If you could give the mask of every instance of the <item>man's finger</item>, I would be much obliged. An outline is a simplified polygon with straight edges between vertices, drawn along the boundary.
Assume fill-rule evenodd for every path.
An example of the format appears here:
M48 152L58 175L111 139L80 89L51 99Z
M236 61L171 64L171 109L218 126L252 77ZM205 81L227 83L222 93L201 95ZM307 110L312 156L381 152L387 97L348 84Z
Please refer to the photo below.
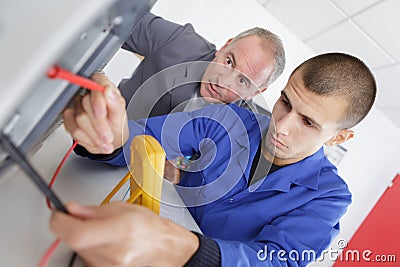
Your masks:
M88 94L81 98L76 100L74 104L75 114L75 120L78 128L74 134L74 139L75 138L83 143L89 144L91 146L95 146L100 152L106 154L111 153L114 149L111 143L103 140L99 137L99 134L103 134L102 129L106 128L106 131L110 132L106 119L95 119L92 108L90 102L91 95ZM95 129L100 127L100 130Z
M123 98L121 96L120 92L117 88L113 87L109 87L107 86L105 90L105 93L108 110L108 120L114 122L118 124L121 128L125 119L126 110L125 109L125 102Z
M118 224L121 221L113 219L114 217L99 219L87 219L87 220L71 216L57 211L53 213L50 222L50 227L53 233L66 243L74 250L78 251L79 250L101 246L116 242L123 239L124 234Z
M108 122L107 117L108 116L107 112L106 102L104 98L104 95L98 92L94 92L94 93L84 97L82 100L83 109L87 112L88 116L91 120L91 124L97 136L101 138L97 141L102 144L104 143L111 144L114 138L113 133ZM96 108L101 107L103 115L96 115Z
M99 92L93 91L90 94L90 105L92 109L94 117L94 118L99 119L105 119L107 116L107 109L106 102L104 98L103 92Z
M123 212L119 206L131 205L129 204L125 204L121 202L113 202L100 206L85 206L74 202L70 202L66 204L66 206L67 210L71 213L70 214L83 219L98 219L107 217L119 214L119 212Z
M78 128L77 124L76 124L74 116L75 112L73 108L68 108L63 111L62 115L64 123L65 130L69 133L71 133L77 128Z

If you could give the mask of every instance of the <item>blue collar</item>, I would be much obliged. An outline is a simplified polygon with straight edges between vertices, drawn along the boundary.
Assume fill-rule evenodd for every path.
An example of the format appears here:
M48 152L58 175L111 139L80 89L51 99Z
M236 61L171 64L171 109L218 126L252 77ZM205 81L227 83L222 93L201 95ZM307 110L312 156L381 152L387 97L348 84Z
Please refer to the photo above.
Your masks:
M320 174L322 169L322 165L325 159L323 148L322 148L316 152L308 157L300 161L281 168L262 179L258 181L249 187L249 191L265 191L276 190L284 192L288 192L292 184L294 184L306 187L310 189L317 190L318 188Z

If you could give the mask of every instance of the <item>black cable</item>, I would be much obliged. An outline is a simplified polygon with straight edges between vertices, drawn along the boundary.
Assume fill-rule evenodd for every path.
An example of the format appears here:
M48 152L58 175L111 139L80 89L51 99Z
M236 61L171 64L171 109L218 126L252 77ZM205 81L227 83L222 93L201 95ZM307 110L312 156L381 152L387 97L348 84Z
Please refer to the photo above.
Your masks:
M1 145L8 154L11 159L20 166L20 167L28 176L42 193L52 202L56 209L67 214L69 214L65 207L57 196L48 186L44 180L31 165L26 158L12 142L6 134L0 132L0 137Z
M72 255L68 264L68 267L73 267L76 257L77 259L77 254L75 251Z

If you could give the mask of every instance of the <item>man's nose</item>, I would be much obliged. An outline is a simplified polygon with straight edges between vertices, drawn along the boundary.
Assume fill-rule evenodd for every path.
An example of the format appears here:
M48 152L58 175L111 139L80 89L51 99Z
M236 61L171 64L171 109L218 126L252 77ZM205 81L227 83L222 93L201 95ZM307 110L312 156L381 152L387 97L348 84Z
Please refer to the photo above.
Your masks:
M277 134L281 134L287 136L288 136L294 127L296 127L296 116L294 113L290 112L281 117L277 120L275 120L275 124L276 132Z
M235 89L233 88L235 76L234 73L234 69L232 72L232 69L226 69L220 73L218 77L218 84L219 86L231 89Z

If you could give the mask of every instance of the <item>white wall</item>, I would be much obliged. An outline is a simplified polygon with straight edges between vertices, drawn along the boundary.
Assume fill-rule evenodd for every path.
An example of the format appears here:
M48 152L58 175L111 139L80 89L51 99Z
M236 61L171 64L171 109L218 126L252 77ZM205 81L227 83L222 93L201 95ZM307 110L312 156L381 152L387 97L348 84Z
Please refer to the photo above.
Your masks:
M400 169L399 155L400 151L400 130L392 123L377 109L373 109L363 122L355 128L356 137L343 146L349 150L339 165L339 171L348 184L353 194L353 202L342 221L342 231L339 237L349 240L358 227L394 177ZM287 81L289 75L294 68L303 61L313 55L312 51L307 47L285 27L255 1L243 0L158 0L152 12L179 23L192 23L197 31L220 48L229 39L241 31L254 26L265 27L282 37L286 51L287 57L287 66L284 73L266 92L263 97L258 97L257 102L262 104L264 98L271 108ZM117 54L114 60L107 66L106 71L117 84L120 76L127 76L138 62L136 58L122 54ZM328 260L322 263L316 263L315 266L331 266L332 262ZM332 249L337 248L333 242Z
M356 135L354 139L347 142L346 145L348 152L339 167L340 174L342 175L348 184L353 194L353 202L343 220L342 237L349 239L389 185L400 169L399 157L400 153L400 129L393 124L379 109L373 109L366 119L354 128Z
M380 110L374 108L368 115L365 120L354 128L356 134L354 139L348 141L344 145L348 151L338 167L340 174L347 183L353 195L353 202L344 216L341 221L341 233L332 243L331 248L336 251L338 248L337 244L338 240L342 239L349 241L357 229L384 192L400 169L399 159L400 149L400 129L393 124ZM312 267L328 267L332 265L332 261L326 259L326 261L314 263ZM377 229L371 229L371 231L377 231Z

